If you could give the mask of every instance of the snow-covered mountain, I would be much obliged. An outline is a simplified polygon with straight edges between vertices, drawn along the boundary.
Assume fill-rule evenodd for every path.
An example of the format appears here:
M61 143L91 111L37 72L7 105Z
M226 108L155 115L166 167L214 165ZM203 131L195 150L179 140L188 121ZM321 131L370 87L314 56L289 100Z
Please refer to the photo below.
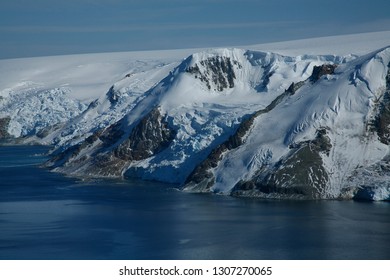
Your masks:
M378 199L388 198L390 192L388 159L389 128L390 60L390 48L388 47L345 63L314 68L312 76L293 90L288 90L280 96L264 110L259 110L250 118L250 122L243 123L232 137L212 151L208 158L197 168L187 180L185 190L222 192L236 195L255 196L270 198L292 197L301 198L350 198L354 197Z
M177 183L186 191L219 193L232 195L268 198L322 199L357 198L381 200L390 199L389 167L390 113L390 48L383 44L383 39L389 32L383 32L367 45L362 44L350 52L330 50L333 54L315 55L312 50L298 55L281 54L243 48L226 48L207 50L188 50L153 53L113 54L118 63L108 63L110 55L92 56L88 60L64 59L68 65L51 78L26 70L26 78L13 78L19 82L0 87L0 137L25 136L25 141L54 145L51 160L45 165L56 171L77 176L123 176ZM14 76L23 60L6 60L0 67L0 72L12 65ZM87 81L83 95L83 85L72 70ZM105 64L108 72L105 79L103 74ZM89 77L88 68L97 77ZM368 53L362 54L366 48L371 48ZM40 61L37 57L31 65Z

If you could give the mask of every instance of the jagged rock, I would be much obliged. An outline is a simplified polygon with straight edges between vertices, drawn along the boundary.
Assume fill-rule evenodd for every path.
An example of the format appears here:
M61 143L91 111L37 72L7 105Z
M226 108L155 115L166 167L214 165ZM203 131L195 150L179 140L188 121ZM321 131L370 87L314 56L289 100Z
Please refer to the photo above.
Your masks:
M99 99L97 99L93 101L88 105L87 111L88 110L95 108L99 105Z
M118 101L120 97L120 93L119 92L115 90L114 86L111 86L109 90L106 94L107 97L112 105L115 105Z
M88 137L82 142L56 154L46 166L57 167L66 166L70 164L77 167L85 166L84 173L99 176L121 176L124 169L133 161L145 159L158 153L168 146L175 136L175 132L169 128L167 123L161 114L159 108L155 108L150 112L135 125L131 131L128 137L125 138L126 133L123 127L122 120L105 129L98 130ZM82 154L92 147L97 147L95 151L87 157Z
M313 83L319 80L322 76L334 74L334 70L336 69L338 65L334 64L323 64L325 65L318 66L314 66L313 69L312 74L309 79L309 80L313 82Z
M121 176L125 170L132 162L148 158L160 152L164 149L169 146L175 135L175 132L169 128L168 124L164 119L160 112L159 108L155 108L145 116L132 130L129 136L123 140L124 133L119 122L103 133L99 138L103 143L101 149L95 154L91 166L86 170L90 174L94 174L100 176ZM110 147L115 147L112 151L106 152Z
M114 145L119 141L120 141L122 137L125 133L124 129L122 127L121 121L118 122L111 125L105 130L103 132L99 134L99 139L102 143L103 150L104 149L108 148ZM99 133L99 132L100 131L96 132Z
M6 138L10 137L10 136L7 130L11 119L10 117L3 117L5 118L0 118L0 139Z
M233 61L233 63L229 57L215 56L199 62L201 66L197 64L186 69L186 72L193 74L197 78L204 82L209 89L211 89L213 84L218 91L222 91L225 89L234 87L234 80L236 77L233 65L237 65L241 69L241 65L236 61Z
M376 131L378 135L381 142L389 146L390 142L390 64L388 65L389 69L386 76L386 89L383 95L383 97L379 104L379 108L378 113L373 123L374 128Z
M174 137L174 132L168 126L167 122L164 121L158 108L155 108L136 125L132 131L128 139L121 143L114 151L115 156L124 160L139 160L147 158L159 152L168 146Z
M296 93L296 91L304 85L304 81L302 81L295 83L293 82L286 91L290 93L292 95Z
M270 69L270 66L266 66L268 67L263 67L264 69L264 74L261 80L263 81L256 87L256 90L260 92L267 91L267 86L269 85L271 77L273 76L275 72Z

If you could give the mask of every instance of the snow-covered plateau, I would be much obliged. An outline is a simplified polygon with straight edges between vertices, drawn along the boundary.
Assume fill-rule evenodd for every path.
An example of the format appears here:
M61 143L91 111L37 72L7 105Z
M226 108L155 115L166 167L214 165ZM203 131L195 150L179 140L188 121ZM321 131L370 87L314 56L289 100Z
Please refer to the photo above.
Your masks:
M192 192L209 192L229 195L279 199L349 199L390 200L390 32L377 32L235 48L157 51L95 54L0 60L0 137L24 143L36 143L53 146L46 168L73 176L138 178L179 184L182 190Z

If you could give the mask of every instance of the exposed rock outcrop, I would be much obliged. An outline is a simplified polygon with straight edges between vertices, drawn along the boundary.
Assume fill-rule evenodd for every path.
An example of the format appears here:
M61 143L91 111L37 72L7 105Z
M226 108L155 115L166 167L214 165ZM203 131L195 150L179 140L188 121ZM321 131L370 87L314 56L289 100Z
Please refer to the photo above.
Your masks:
M169 128L167 123L161 114L159 108L155 108L150 112L136 124L128 135L122 125L122 120L106 129L102 129L97 131L80 143L69 148L59 153L52 159L48 165L61 168L71 165L91 176L121 176L124 170L132 161L136 161L148 158L158 153L168 146L175 136L175 132ZM84 155L86 151L93 147L96 150L89 156Z
M338 65L336 64L324 64L320 66L314 66L313 69L312 74L309 79L313 83L319 80L322 76L334 74L334 72Z
M389 63L388 68L389 68L386 77L386 88L382 98L379 104L379 108L378 113L374 121L373 125L378 135L381 142L389 146L390 142L390 65Z
M112 105L115 105L118 101L120 97L120 93L119 92L115 90L114 86L112 86L106 94L107 97Z
M155 108L137 124L132 131L129 137L117 147L114 151L115 156L118 158L129 161L136 160L141 160L149 157L159 152L168 146L173 139L175 134L173 130L169 128L167 122L163 120L163 117L158 108Z
M10 137L9 133L8 132L8 128L11 118L9 117L3 117L5 118L0 118L0 139L2 139Z
M286 91L287 92L291 94L289 95L291 95L295 94L297 90L303 86L305 82L304 81L300 81L296 83L293 82Z
M234 64L239 68L243 67L236 61L232 60L228 57L219 56L215 56L199 62L199 66L196 62L194 66L187 67L186 72L193 74L198 79L205 83L209 90L214 86L218 91L222 91L225 89L234 87L234 80L236 79L236 75L234 69Z

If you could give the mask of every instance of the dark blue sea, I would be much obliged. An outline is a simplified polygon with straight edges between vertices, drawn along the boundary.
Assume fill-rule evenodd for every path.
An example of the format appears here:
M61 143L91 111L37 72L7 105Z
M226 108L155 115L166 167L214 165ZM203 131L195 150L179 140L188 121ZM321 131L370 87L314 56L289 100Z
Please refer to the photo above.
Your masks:
M46 147L32 146L1 146L0 151L0 259L18 260L23 259L152 259L390 259L390 202L328 201L270 201L234 198L217 195L182 193L170 185L139 181L107 180L81 180L62 176L39 167L45 160Z

